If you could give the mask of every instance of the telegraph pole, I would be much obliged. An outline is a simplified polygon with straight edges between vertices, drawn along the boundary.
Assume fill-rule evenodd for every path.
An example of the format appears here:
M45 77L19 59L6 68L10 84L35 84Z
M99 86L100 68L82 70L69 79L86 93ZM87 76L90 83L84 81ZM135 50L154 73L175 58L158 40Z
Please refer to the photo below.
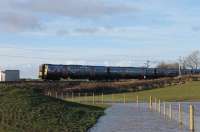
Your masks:
M146 72L147 72L149 67L150 67L150 61L148 59L145 64L144 62L145 67L144 70L144 79L146 79L145 71Z
M182 74L181 71L182 59L180 55L179 60L179 76L180 78Z
M148 68L150 67L150 61L148 60L147 59L146 63L144 63L147 69Z

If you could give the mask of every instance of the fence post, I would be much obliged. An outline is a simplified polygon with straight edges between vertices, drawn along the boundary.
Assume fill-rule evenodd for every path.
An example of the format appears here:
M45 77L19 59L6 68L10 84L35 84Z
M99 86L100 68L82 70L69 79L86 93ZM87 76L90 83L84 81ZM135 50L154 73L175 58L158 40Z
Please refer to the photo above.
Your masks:
M50 96L50 92L49 89L47 95Z
M169 119L172 120L172 106L173 105L169 104Z
M163 113L165 119L166 117L166 105L164 101L163 103Z
M51 98L51 91L50 89L49 95Z
M149 105L150 111L152 108L152 96L150 96Z
M93 104L95 104L95 96L93 91Z
M156 108L154 108L156 112L157 110L157 98L155 98L154 107Z
M182 108L180 103L179 106L179 125L182 125L183 124L182 120L183 122L182 115Z
M136 101L138 107L139 104L139 98L140 97L136 96Z
M189 128L191 132L194 132L194 107L195 106L191 105L189 107Z
M102 104L104 104L104 93L102 91Z
M124 104L126 104L126 95L124 94L123 93L124 97Z
M158 110L159 113L161 113L161 102L159 98Z

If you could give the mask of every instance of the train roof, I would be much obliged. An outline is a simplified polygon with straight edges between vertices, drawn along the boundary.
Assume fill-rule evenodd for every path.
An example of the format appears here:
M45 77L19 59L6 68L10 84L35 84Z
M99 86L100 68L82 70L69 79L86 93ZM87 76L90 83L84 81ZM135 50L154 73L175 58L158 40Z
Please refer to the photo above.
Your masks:
M91 67L101 67L116 68L141 68L146 69L146 67L134 67L126 66L128 67L118 66L102 66L88 65L80 65L76 64L78 65L74 64L69 65L61 64L41 64L43 65L58 66L81 66L88 67L86 66ZM160 69L175 70L179 70L174 68L167 69L169 68L147 68L150 69ZM193 70L200 71L200 69L181 69L184 70Z
M96 67L103 67L116 68L146 68L144 67L132 67L128 66L130 67L116 66L102 66L88 65L78 65L74 64L70 65L58 64L43 64L41 65L45 65L58 66L83 66ZM152 69L154 68L150 68L148 69Z

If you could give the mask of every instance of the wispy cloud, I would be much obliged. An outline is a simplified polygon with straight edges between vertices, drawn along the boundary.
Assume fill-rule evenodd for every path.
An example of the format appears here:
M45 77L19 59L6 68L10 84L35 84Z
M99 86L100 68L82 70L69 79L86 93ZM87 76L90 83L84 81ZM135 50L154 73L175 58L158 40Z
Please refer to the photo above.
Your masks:
M79 28L75 29L75 32L79 33L83 34L81 33L86 34L84 33L88 34L92 34L96 33L100 31L100 28L95 27L93 28Z
M23 31L38 30L48 22L43 22L43 18L44 20L48 15L51 19L55 17L55 16L59 17L60 16L64 17L81 18L94 19L94 18L106 16L118 14L128 13L137 11L137 7L131 6L127 4L116 4L107 2L100 0L45 0L11 0L3 1L5 0L0 0L0 31L18 32ZM57 33L60 34L64 34L61 31ZM88 30L89 33L93 30Z
M110 4L107 2L100 0L56 0L58 1L52 0L29 0L25 2L21 2L16 5L19 7L27 10L31 10L35 12L40 12L51 14L66 16L71 17L97 17L105 15L109 15L137 11L138 9L132 6L125 4Z
M199 32L200 30L200 26L193 26L192 29L194 32Z
M42 27L40 19L35 15L34 14L27 11L25 11L19 8L17 8L16 4L23 1L24 0L0 0L0 32L16 32L31 31L40 30Z
M20 13L8 12L4 13L0 12L0 31L18 32L21 31L32 30L30 31L38 30L42 28L41 25L39 21L36 17L26 14Z

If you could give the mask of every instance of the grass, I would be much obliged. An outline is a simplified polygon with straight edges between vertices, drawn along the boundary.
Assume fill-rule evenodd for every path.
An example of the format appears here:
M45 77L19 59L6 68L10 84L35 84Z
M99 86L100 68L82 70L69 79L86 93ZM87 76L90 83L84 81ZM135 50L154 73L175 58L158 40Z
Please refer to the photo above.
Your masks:
M86 104L83 104L72 102L64 101L43 95L40 90L33 89L34 87L27 85L22 85L18 86L10 85L6 86L2 85L0 87L0 132L19 132L27 131L31 132L34 131L41 132L45 131L54 132L85 132L89 128L95 124L97 120L104 112L103 112L108 105L104 104L104 105L101 104L102 100L102 96L101 93L95 93L95 104L92 104L93 100L92 93L88 97L84 97L74 98L73 101L80 101ZM188 82L185 84L154 89L137 92L131 92L115 94L108 94L103 96L103 101L108 101L123 102L125 97L126 101L136 101L136 97L138 96L140 101L148 100L149 96L156 97L164 101L200 101L200 81L195 81L191 82ZM69 101L72 99L68 98Z
M131 92L115 94L108 94L103 96L103 100L106 101L124 102L124 96L126 101L133 101L135 102L138 95L140 101L148 101L150 96L158 98L162 100L163 101L200 101L200 81L191 81L193 82L188 82L185 84L178 85L166 87L164 88L159 88L148 90L137 92ZM96 93L94 94L99 94L97 95L95 95L95 102L97 102L101 103L102 97L100 94L102 93ZM86 100L92 102L93 102L93 98L92 96L88 96ZM76 101L80 100L84 100L85 96L80 98L73 99Z
M33 131L42 132L46 131L53 132L84 132L88 130L92 126L96 123L97 119L102 115L105 108L101 107L85 105L71 102L64 101L46 96L43 96L40 91L41 90L36 90L27 86L17 88L14 86L0 86L0 132L19 132L27 131L31 132Z

